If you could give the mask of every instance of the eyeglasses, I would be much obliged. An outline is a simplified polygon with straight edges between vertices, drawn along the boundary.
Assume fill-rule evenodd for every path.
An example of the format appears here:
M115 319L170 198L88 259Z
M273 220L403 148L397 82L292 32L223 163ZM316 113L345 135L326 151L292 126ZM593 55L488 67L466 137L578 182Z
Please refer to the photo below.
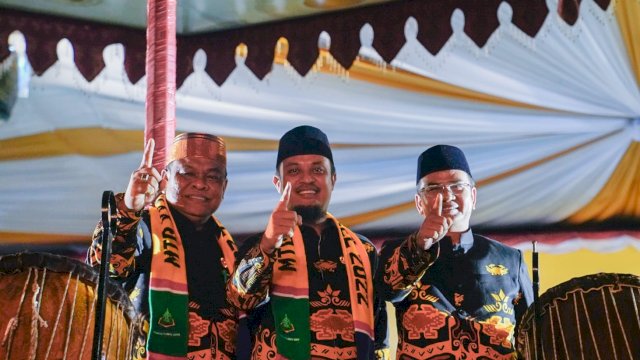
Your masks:
M419 190L423 193L428 196L434 196L440 193L451 192L455 195L461 194L467 189L471 187L471 184L462 182L456 182L458 183L437 184L429 185Z

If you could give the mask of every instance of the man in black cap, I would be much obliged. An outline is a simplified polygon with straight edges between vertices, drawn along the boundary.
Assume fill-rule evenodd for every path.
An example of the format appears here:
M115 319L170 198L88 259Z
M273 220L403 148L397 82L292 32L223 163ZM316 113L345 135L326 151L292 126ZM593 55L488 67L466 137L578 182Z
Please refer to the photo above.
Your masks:
M377 307L374 301L373 277L377 264L376 250L369 240L354 233L327 212L336 177L332 154L326 134L313 126L299 126L285 133L280 140L273 184L282 196L271 215L265 231L246 240L238 253L239 264L228 286L228 296L240 310L249 311L249 324L253 336L252 359L368 359L373 359L374 315Z
M470 218L476 203L476 187L464 154L458 147L437 144L423 152L418 160L416 208L424 220L419 229L407 238L387 243L381 252L381 277L379 285L382 297L393 302L396 309L398 336L398 359L474 359L479 357L490 359L515 359L514 338L516 324L533 300L532 286L521 252L490 239L473 233L470 228Z

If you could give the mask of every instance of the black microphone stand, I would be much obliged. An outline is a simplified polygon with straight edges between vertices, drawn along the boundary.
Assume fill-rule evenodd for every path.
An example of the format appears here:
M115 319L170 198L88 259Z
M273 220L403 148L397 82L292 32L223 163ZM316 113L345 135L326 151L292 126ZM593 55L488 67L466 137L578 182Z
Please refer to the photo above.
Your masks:
M533 248L532 255L532 269L533 281L532 288L533 286L534 306L534 344L535 342L534 360L537 360L542 357L541 321L541 310L539 302L539 270L538 253L536 249L537 241L532 241Z
M92 354L92 360L103 360L105 357L102 351L105 314L106 299L107 293L106 289L109 270L111 251L111 244L116 231L116 207L114 195L112 191L104 191L102 198L102 210L101 208L103 230L101 240L101 258L98 282L97 291L97 299L94 328L94 332Z

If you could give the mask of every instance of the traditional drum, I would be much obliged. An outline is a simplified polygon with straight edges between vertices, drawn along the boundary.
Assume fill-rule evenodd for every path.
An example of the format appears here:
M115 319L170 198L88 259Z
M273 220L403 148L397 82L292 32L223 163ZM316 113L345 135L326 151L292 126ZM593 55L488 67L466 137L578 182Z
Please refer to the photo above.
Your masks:
M640 359L640 277L626 274L601 273L572 279L550 289L539 297L539 321L535 322L534 305L527 309L520 323L517 338L517 349L525 359L551 360L562 359L600 359L604 360L625 359Z
M0 256L0 360L11 359L91 359L96 301L96 286L98 275L94 269L83 263L66 257L39 253L21 253L23 254ZM103 351L106 359L131 359L132 343L139 323L134 309L122 288L114 283L108 283L105 323L103 335Z

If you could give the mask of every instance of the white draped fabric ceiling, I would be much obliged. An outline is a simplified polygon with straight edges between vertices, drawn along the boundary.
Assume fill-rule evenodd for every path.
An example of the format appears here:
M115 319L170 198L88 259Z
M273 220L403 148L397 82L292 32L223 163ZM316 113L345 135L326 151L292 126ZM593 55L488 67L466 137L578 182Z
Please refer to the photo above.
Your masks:
M338 179L329 211L360 231L411 231L421 223L413 205L417 156L427 147L439 143L457 144L466 152L479 189L473 224L498 228L594 220L577 216L589 206L608 207L607 203L594 204L616 172L632 164L630 176L638 176L638 157L627 163L623 158L640 139L640 88L612 5L605 12L588 0L584 0L577 23L571 27L551 12L535 39L529 37L510 23L511 9L505 2L499 8L500 27L481 49L463 32L464 14L456 10L451 20L454 34L435 57L414 38L419 24L410 17L405 26L407 42L391 64L384 64L371 45L374 35L371 26L362 27L360 56L349 72L343 69L323 50L313 71L303 78L286 63L286 41L279 44L272 72L261 82L243 64L245 48L239 47L236 69L221 87L203 71L207 60L202 52L194 59L194 70L177 92L177 131L212 132L228 139L229 186L217 215L232 233L246 234L262 230L279 197L271 183L275 165L277 140L286 130L305 123L324 129L333 145ZM89 237L99 217L101 192L105 190L124 191L130 173L139 165L143 146L145 79L131 85L123 69L123 48L115 43L104 51L106 67L90 84L80 75L73 61L73 46L65 39L58 46L58 62L41 76L31 77L29 96L18 100L8 121L0 123L0 237L5 242L42 239L77 240ZM638 179L633 180L634 188L618 190L638 215ZM330 40L325 34L319 38L320 48L329 48Z

